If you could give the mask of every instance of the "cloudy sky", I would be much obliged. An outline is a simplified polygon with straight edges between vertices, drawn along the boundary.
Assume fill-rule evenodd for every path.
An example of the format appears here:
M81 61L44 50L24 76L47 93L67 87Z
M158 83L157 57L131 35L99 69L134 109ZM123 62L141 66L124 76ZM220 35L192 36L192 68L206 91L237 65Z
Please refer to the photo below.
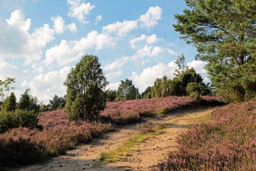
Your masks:
M155 79L165 75L172 79L175 68L177 67L174 62L178 55L185 54L187 65L195 68L204 78L207 83L207 73L203 68L205 63L201 61L195 61L194 58L196 51L194 47L186 44L184 40L179 39L179 34L173 30L172 24L176 23L174 15L182 12L186 6L182 0L108 0L12 0L0 0L0 79L3 80L7 77L15 77L16 81L13 85L15 88L14 92L18 98L27 88L31 88L31 94L46 104L52 99L55 94L59 96L64 96L66 89L63 84L70 69L73 66L86 54L98 56L106 77L110 83L108 88L117 90L120 80L131 79L136 86L142 93L148 86L152 86Z

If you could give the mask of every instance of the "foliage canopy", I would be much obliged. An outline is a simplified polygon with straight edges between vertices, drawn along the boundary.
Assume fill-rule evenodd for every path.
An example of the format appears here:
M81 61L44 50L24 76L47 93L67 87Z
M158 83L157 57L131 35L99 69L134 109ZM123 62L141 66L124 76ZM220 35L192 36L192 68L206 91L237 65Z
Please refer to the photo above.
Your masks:
M137 94L139 94L139 92L138 88L137 88L133 85L132 80L126 79L125 81L121 80L121 82L117 91L117 97L119 100L123 100L123 99L127 100L131 100L136 99Z
M55 110L59 108L63 108L64 107L66 102L65 98L61 97L59 97L56 95L55 95L52 100L49 101L51 106L53 110Z
M3 102L1 109L3 110L10 111L15 111L16 109L16 97L14 93L12 92Z
M183 39L187 40L187 43L192 44L198 49L197 59L209 62L206 68L214 87L216 87L216 92L223 97L225 102L236 101L244 101L250 99L256 95L256 25L256 1L252 0L186 0L186 5L189 7L183 11L183 14L174 15L178 23L173 25L176 31L177 31L181 34Z
M3 81L4 80L0 80L0 100L4 100L6 96L8 96L9 91L14 88L9 86L11 85L11 84L15 82L15 78L9 77L7 78Z
M71 71L68 75L66 80L64 84L67 88L66 102L65 109L68 114L69 120L90 120L90 121L94 120L98 120L100 111L104 110L106 102L105 100L103 91L108 83L104 75L99 62L98 61L98 57L89 55L84 55L78 64L77 62L75 68L71 70Z
M189 67L185 65L185 57L183 54L180 57L179 55L176 61L175 60L176 65L177 63L178 69L176 69L174 75L176 76L172 79L168 79L165 75L163 78L157 78L154 83L153 87L151 89L151 93L152 97L164 97L176 95L177 96L184 96L188 95L193 98L199 100L201 95L209 95L212 91L203 83L203 79L200 74L196 73L195 69L193 68L189 68Z

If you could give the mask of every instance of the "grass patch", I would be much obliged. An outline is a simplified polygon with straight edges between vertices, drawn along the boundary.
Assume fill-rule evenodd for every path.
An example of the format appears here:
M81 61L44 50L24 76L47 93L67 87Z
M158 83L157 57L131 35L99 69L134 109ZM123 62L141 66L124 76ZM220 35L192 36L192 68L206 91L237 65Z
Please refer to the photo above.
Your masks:
M190 114L186 115L186 114L183 116L172 119L171 122L166 123L166 126L170 126L174 124L175 124L181 120L186 120L187 124L196 125L196 124L205 123L211 123L212 121L212 112L214 110L209 111L202 113L199 112L194 114Z
M137 135L128 139L124 144L117 149L113 151L106 152L102 152L100 156L100 161L103 162L109 163L110 162L122 161L125 160L127 155L133 152L137 151L137 149L133 148L137 145L138 145L143 142L147 139L153 137L158 134L162 132L163 128L162 126L159 126L155 127L154 131L145 133L144 134L140 133Z
M212 112L213 110L209 111L203 113L197 114L190 116L185 117L187 116L183 117L186 118L190 119L189 120L189 123L195 125L193 124L207 123L211 123L212 121Z

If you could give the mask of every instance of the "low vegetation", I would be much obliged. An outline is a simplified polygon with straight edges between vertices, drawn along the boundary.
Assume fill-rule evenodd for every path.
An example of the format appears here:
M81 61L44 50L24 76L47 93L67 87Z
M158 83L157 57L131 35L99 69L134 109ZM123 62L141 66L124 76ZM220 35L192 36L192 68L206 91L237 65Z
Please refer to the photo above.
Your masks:
M107 131L114 129L110 124L105 124L94 122L86 122L82 121L74 122L70 122L67 117L67 114L62 110L56 110L58 111L48 112L44 113L40 116L38 124L40 125L40 129L31 129L23 127L15 128L4 133L0 135L0 166L8 166L29 164L44 158L48 156L55 156L60 154L64 154L67 149L73 148L79 143L83 143L88 142L91 138L96 137Z
M101 117L102 121L106 122L110 122L114 124L118 124L120 125L137 122L141 120L143 117L148 116L152 116L166 113L179 108L187 106L191 106L199 104L205 104L209 103L210 104L217 103L221 104L216 99L216 97L208 96L204 96L202 100L201 101L197 101L194 99L189 98L184 96L180 97L174 96L168 96L170 97L162 98L142 99L125 101L113 102L108 102L105 110L101 113Z
M115 102L111 102L107 103L106 108L100 115L101 120L106 123L97 122L77 121L68 121L68 114L63 110L65 109L42 113L38 119L37 127L33 129L22 127L12 129L0 134L0 166L11 166L14 164L27 164L32 163L48 156L55 156L60 154L64 154L67 149L73 148L78 144L87 142L93 138L99 136L104 132L113 130L114 128L112 124L118 124L122 125L128 123L140 121L145 116L149 116L166 113L172 110L200 103L187 97L168 97L166 98L157 98L141 100L135 100ZM204 97L205 102L213 103L217 100L213 97Z
M256 99L254 98L253 100L239 104L231 104L225 107L219 108L212 113L212 121L209 123L197 125L193 127L186 133L185 133L178 138L178 152L170 153L169 158L158 166L160 170L256 170L256 139L255 141L256 134Z

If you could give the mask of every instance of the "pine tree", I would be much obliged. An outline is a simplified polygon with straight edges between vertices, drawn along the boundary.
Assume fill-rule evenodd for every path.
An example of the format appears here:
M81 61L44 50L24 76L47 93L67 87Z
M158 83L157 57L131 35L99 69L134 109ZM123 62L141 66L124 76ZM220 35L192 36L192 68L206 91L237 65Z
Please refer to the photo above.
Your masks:
M24 110L29 110L30 104L30 98L29 91L31 90L27 89L21 96L19 102L19 109Z
M182 14L174 15L178 23L173 25L176 31L177 31L184 36L180 37L188 41L186 42L193 45L197 48L198 53L196 58L208 62L206 68L207 70L213 85L216 89L217 94L221 95L226 102L235 101L242 101L250 99L256 95L256 23L256 1L252 0L206 0L202 1L186 0L186 3L189 8L184 10Z
M122 80L117 91L117 98L121 100L123 99L130 100L136 99L136 97L139 92L138 88L136 88L133 84L131 80L127 79L124 81Z
M14 93L13 92L4 100L3 104L3 108L2 106L3 110L8 111L15 111L16 109L16 97Z
M98 61L98 57L95 56L85 55L75 67L68 75L66 80L64 84L67 88L66 102L65 109L68 114L69 120L88 120L90 121L99 119L99 115L100 111L104 110L106 102L103 91L108 83L104 75L99 62Z

